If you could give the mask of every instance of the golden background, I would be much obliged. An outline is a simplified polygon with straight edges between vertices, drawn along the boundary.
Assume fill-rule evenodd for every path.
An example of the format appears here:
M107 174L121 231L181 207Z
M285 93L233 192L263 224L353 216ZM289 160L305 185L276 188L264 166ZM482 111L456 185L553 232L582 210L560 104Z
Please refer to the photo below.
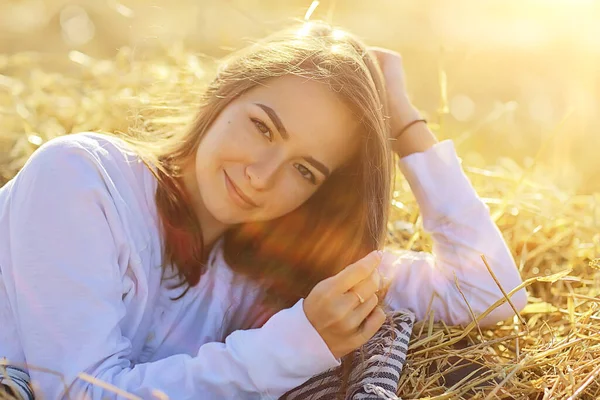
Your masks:
M462 155L480 156L492 164L500 157L509 157L525 167L547 141L547 146L537 160L548 165L551 179L563 189L591 193L600 190L600 182L595 173L599 169L600 123L596 113L600 105L600 2L591 0L460 0L456 1L348 0L320 2L309 18L327 20L358 34L370 44L392 48L403 55L411 98L438 128L439 137L454 139ZM134 47L133 57L143 58L145 52L155 47L178 43L210 57L217 57L283 26L293 18L304 18L311 1L239 0L179 0L175 1L109 0L70 1L66 0L0 0L0 53L5 55L31 51L44 53L45 67L61 71L69 68L68 51L76 50L94 58L112 58L123 45Z

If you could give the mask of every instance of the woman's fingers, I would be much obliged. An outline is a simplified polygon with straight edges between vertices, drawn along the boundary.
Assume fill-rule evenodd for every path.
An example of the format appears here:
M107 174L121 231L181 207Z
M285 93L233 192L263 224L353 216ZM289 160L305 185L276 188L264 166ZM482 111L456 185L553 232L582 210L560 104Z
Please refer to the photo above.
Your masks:
M382 289L382 281L379 273L376 268L369 276L358 283L343 295L345 303L349 305L353 309L360 305L360 299L366 300Z
M330 297L328 307L329 315L329 320L334 323L345 320L356 311L359 306L364 306L374 295L378 293L383 283L379 273L376 268L369 276L361 281L355 286L348 291L340 295ZM369 309L370 312L374 306ZM322 312L328 311L323 309ZM364 314L363 319L367 316Z
M356 333L365 320L377 305L378 303L378 299L377 295L373 294L366 299L364 303L361 304L357 307L344 319L339 322L339 327L342 331L350 333Z
M363 323L360 327L357 335L360 342L359 346L367 342L381 327L385 321L386 317L385 313L380 307L376 306L366 318Z
M379 300L376 292L381 289L382 282L377 267L381 261L381 254L375 251L347 267L339 273L318 283L304 300L303 307L307 318L323 339L333 354L338 358L361 346L375 334L385 319L384 311L377 305Z
M336 275L332 277L332 289L339 294L343 294L362 281L368 278L380 263L382 257L380 251L373 251L355 263L350 265Z

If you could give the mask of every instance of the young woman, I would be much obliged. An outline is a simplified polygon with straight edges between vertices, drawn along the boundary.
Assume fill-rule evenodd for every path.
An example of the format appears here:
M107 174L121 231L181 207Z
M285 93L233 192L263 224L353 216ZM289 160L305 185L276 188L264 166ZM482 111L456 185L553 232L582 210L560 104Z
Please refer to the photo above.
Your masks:
M194 125L182 134L133 138L83 132L51 140L38 149L17 176L0 190L0 355L16 366L28 365L37 398L118 398L105 384L148 399L156 388L174 399L275 398L324 370L340 365L341 358L368 341L386 318L380 305L410 309L423 319L430 303L436 319L452 324L470 323L472 316L455 284L455 276L475 316L503 296L479 257L485 254L506 292L522 282L505 242L461 168L452 140L438 142L407 98L400 55L381 48L367 48L358 38L322 23L314 22L281 31L229 57L206 91ZM414 252L382 252L392 180L392 149L401 157L399 163L421 208L424 226L434 239L433 254ZM490 324L510 317L513 311L506 305L493 310L481 323ZM524 289L511 298L518 308L526 304Z

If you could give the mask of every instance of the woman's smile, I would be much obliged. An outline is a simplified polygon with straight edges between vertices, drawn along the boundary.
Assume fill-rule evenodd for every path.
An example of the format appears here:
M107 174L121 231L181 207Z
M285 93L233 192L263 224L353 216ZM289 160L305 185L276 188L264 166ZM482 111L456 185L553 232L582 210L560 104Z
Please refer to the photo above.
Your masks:
M229 177L224 169L224 173L225 183L228 192L232 200L240 207L244 209L251 209L259 206L251 200Z

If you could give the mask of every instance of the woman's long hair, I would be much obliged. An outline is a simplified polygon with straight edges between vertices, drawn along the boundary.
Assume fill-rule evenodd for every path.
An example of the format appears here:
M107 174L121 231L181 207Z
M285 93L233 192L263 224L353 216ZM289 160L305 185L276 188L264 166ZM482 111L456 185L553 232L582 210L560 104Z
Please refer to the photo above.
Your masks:
M382 72L359 38L320 21L297 23L232 54L223 60L216 77L207 87L200 99L199 111L189 129L152 144L146 139L125 138L136 149L158 180L155 198L164 236L163 259L163 275L170 266L178 280L176 287L186 286L185 290L176 300L184 296L190 287L197 285L206 268L207 255L204 247L201 228L182 182L182 168L194 157L201 140L215 119L232 100L259 84L281 76L294 75L321 82L334 92L350 107L359 123L359 149L349 162L334 172L303 205L286 215L271 221L240 224L226 232L223 246L225 259L232 269L248 276L262 286L264 296L258 303L269 307L274 312L290 306L307 295L318 282L337 273L345 267L375 249L382 247L385 235L392 180L392 158L387 138L389 127Z

